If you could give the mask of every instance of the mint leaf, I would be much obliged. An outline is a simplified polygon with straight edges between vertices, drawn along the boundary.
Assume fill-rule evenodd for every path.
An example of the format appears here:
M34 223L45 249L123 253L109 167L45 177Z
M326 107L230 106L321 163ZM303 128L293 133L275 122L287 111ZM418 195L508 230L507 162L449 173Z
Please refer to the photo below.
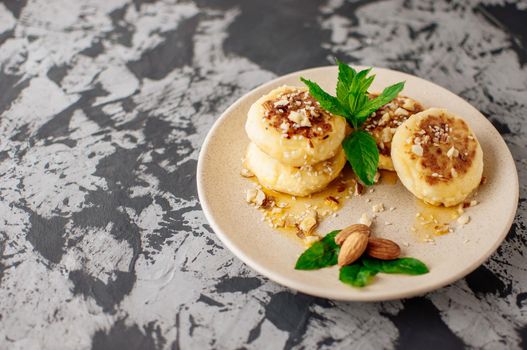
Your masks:
M349 113L342 106L339 101L336 97L332 96L326 92L317 84L309 80L305 79L301 77L301 81L305 83L308 86L310 94L319 102L321 107L330 112L337 115L349 118Z
M348 100L349 88L353 79L357 72L351 67L344 63L337 60L339 70L338 75L338 80L336 90L336 94L337 98L343 107L348 109L348 113L350 112L348 106Z
M361 268L361 264L357 263L341 267L340 270L339 275L339 279L341 282L355 286L357 278L357 276Z
M405 82L400 82L384 89L380 95L366 103L360 110L355 112L355 116L358 121L358 126L362 125L367 118L374 112L381 107L394 99L404 87Z
M295 269L300 270L312 270L332 266L337 264L337 260L340 247L335 242L335 237L341 230L336 230L329 233L323 238L320 241L316 242L301 255L296 262Z
M372 83L376 76L374 75L373 75L369 77L363 80L363 81L360 88L366 95L367 93L367 92Z
M344 283L351 285L355 287L363 287L369 284L378 271L371 269L366 266L360 264L360 262L356 262L356 263L342 267L339 273L339 280Z
M349 87L348 96L348 108L350 111L352 123L354 128L358 129L361 123L356 117L357 113L364 108L364 105L368 103L369 99L367 94L367 90L372 83L375 76L367 77L367 75L372 70L369 68L359 72L355 75L351 84Z
M350 86L352 81L354 77L357 73L352 67L338 60L337 61L337 62L339 70L338 77L338 81L343 83L346 88Z
M355 110L360 110L364 104L368 102L368 98L366 94L350 92L349 97L348 104L349 102L349 107L353 114ZM356 128L359 126L354 124L354 127ZM353 120L357 121L357 119L353 117Z
M364 85L365 86L369 87L369 85L367 86L366 82L367 76L371 70L373 68L369 68L359 72L355 75L350 87L349 88L350 92L353 92L357 94L357 95L361 94L365 94L367 89L363 90Z
M379 159L379 154L375 140L370 134L362 130L357 130L345 138L342 145L347 158L355 173L364 184L369 185L373 185Z
M426 265L418 259L406 257L392 260L382 260L371 258L363 258L362 261L364 265L371 269L379 272L388 273L402 274L413 275L418 275L428 273L429 271Z

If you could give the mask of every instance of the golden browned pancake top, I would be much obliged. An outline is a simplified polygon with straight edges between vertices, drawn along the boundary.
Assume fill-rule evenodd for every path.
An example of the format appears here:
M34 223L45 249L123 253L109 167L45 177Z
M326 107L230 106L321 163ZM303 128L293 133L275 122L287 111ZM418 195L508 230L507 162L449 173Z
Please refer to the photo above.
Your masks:
M438 115L430 115L420 120L417 129L407 142L411 145L410 153L412 159L419 159L420 164L424 173L425 180L431 185L448 181L453 178L465 174L471 166L475 158L477 147L477 142L467 125L462 119L450 117L442 113Z
M396 128L412 115L416 113L421 112L423 108L420 103L410 98L403 96L399 96L379 109L371 116L367 120L365 124L365 130L369 132L375 139L380 153L387 156L390 156L391 148L391 141L396 130ZM378 96L377 94L369 94L370 98L374 98Z
M263 106L265 110L264 118L270 126L281 132L284 138L290 138L295 135L303 136L309 139L318 137L319 138L325 139L332 130L332 126L328 121L334 116L321 108L319 103L306 91L299 89L292 89L281 94L276 98L264 102Z

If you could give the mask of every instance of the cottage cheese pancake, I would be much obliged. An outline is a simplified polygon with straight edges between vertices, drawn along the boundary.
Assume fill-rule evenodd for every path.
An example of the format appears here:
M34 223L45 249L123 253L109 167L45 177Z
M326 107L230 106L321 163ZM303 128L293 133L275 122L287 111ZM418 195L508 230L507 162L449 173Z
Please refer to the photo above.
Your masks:
M377 110L365 123L365 130L369 132L374 138L377 144L379 151L379 163L378 168L386 170L394 170L393 164L391 158L391 144L393 136L399 126L412 115L416 113L421 112L423 108L420 103L411 98L402 96L398 96L394 100ZM378 94L370 94L370 98L375 98Z
M333 180L339 175L346 162L344 151L340 148L335 156L331 158L312 165L305 165L301 167L295 167L284 164L271 157L257 147L255 143L250 143L248 147L244 163L245 167L251 171L257 177L260 184L267 188L296 196L306 196L323 189Z
M479 143L474 134L465 121L444 109L431 108L410 117L398 128L393 138L391 148L391 154L394 167L401 181L407 189L419 198L430 204L452 206L461 203L481 183L483 168L483 153Z
M252 105L248 113L248 118L246 124L246 131L249 137L260 149L271 157L286 165L299 167L305 165L312 165L335 156L340 150L342 141L345 137L346 127L346 120L339 116L335 116L322 109L319 104L309 93L305 88L282 86L263 96Z

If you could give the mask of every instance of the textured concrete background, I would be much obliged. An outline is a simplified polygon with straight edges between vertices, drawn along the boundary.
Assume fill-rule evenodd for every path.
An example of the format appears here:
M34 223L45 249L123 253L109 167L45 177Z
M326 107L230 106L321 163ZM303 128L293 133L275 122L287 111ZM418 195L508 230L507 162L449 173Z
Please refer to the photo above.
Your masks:
M499 0L471 1L264 1L115 1L24 0L0 3L0 349L206 349L350 348L455 349L465 346L487 349L527 348L526 164L527 152L527 4ZM494 123L513 152L521 179L519 214L505 242L485 264L465 279L421 298L383 303L349 303L333 302L291 292L252 272L222 246L204 219L196 194L195 171L200 144L216 118L235 100L254 87L283 73L331 63L334 56L351 63L389 67L411 73L445 86L470 101Z

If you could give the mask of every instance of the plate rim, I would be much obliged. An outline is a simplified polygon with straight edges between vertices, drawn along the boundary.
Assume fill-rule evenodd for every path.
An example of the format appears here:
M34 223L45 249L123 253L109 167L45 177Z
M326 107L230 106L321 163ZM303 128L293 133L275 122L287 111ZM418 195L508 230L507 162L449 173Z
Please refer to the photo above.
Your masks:
M329 290L318 287L313 287L291 280L287 277L269 270L262 264L257 263L233 242L229 238L227 234L220 228L213 215L203 188L203 169L209 143L220 125L241 102L258 90L274 85L278 81L293 76L307 73L313 71L327 69L335 69L334 64L304 69L279 76L265 83L258 85L240 97L229 106L212 125L204 140L199 153L196 174L197 188L199 203L207 220L214 232L231 252L235 256L244 263L263 276L281 285L299 292L314 296L332 300L345 301L371 302L404 299L422 295L447 286L463 278L478 268L493 254L503 242L508 234L516 216L519 199L519 178L515 162L511 152L505 141L499 132L489 120L480 111L464 98L440 85L412 74L378 66L371 66L375 70L390 71L417 79L433 85L437 88L445 90L461 99L482 116L489 127L493 128L500 137L498 142L502 142L507 150L507 156L513 165L514 189L514 201L516 210L511 213L504 228L491 248L466 268L450 276L435 283L430 283L406 292L393 293L385 297L381 297L377 294L364 294L345 296L339 293L335 294ZM352 65L352 67L360 69L369 68L370 66Z

